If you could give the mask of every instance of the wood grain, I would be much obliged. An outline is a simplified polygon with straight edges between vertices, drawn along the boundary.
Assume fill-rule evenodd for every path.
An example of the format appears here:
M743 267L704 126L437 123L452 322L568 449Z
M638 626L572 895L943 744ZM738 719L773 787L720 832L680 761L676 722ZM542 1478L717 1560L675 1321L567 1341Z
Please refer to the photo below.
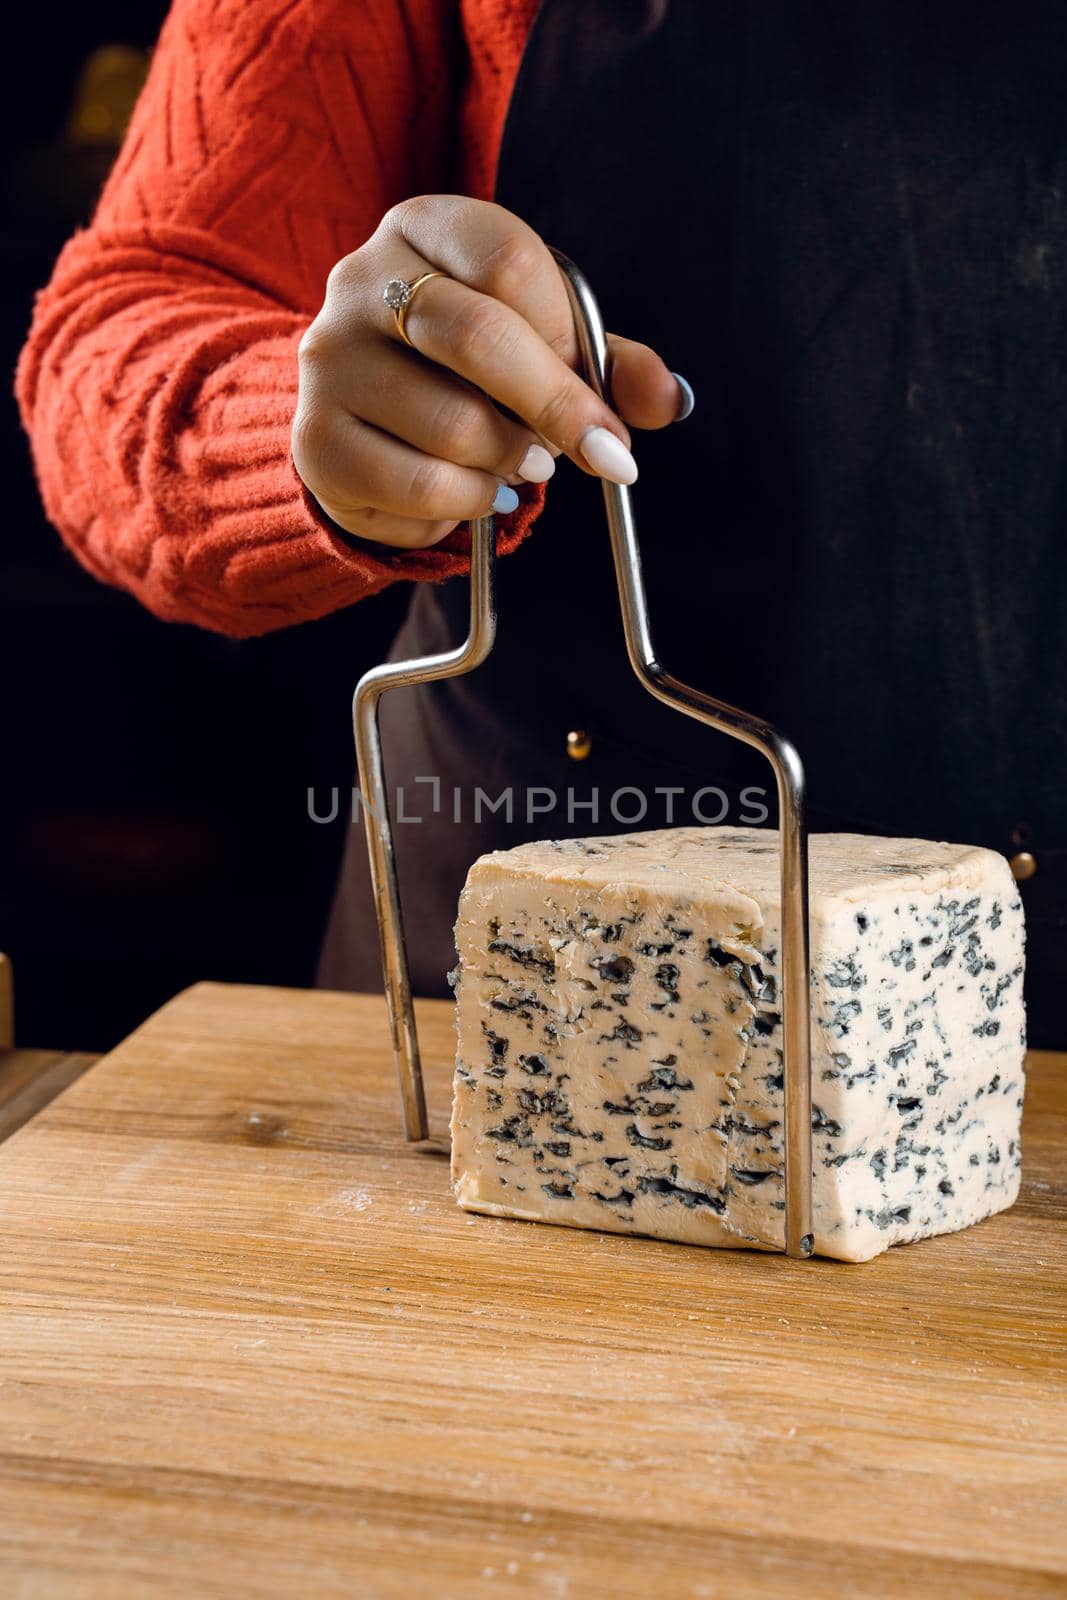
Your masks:
M0 1143L7 1138L85 1072L99 1057L93 1054L22 1049L0 1049Z
M12 964L9 957L0 952L0 1049L11 1049L14 1044L14 1002Z
M382 1001L374 998L203 985L179 997L0 1148L0 1592L26 1599L172 1595L247 1597L620 1597L1019 1597L1067 1594L1066 1184L1067 1082L1063 1058L1033 1057L1025 1133L1025 1191L1017 1208L962 1234L900 1248L863 1266L697 1249L465 1215L449 1199L445 1140L453 1017L444 1002L420 1007L435 1139L423 1149L402 1143Z

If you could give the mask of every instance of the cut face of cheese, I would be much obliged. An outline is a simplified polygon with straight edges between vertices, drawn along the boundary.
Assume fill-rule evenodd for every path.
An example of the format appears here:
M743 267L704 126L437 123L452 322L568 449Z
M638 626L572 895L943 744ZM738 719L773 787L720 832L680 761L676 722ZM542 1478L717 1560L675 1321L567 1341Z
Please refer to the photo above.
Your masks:
M452 1176L458 1202L470 1210L713 1246L784 1247L782 1032L777 990L780 911L776 833L763 829L691 827L609 837L531 843L481 857L470 870L457 917L457 1051L452 1122ZM1022 992L1024 931L1019 896L1004 857L979 847L827 833L810 839L815 1252L850 1261L868 1260L892 1245L962 1228L1011 1204L1018 1192L1025 1036Z

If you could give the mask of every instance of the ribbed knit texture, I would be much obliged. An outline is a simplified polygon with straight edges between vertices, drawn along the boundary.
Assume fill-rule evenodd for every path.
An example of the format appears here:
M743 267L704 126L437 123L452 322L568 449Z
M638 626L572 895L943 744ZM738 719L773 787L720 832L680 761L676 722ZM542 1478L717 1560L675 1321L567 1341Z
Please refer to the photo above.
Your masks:
M367 240L390 205L410 195L445 191L489 197L509 97L537 0L177 0L162 32L148 81L91 225L68 242L38 303L18 371L17 392L47 512L78 559L98 578L128 590L157 615L244 637L321 616L404 579L441 579L466 569L470 534L464 525L428 552L363 553L341 538L300 483L289 453L300 336L321 305L330 266ZM530 486L515 513L500 520L499 549L507 553L525 536L545 501L544 486Z

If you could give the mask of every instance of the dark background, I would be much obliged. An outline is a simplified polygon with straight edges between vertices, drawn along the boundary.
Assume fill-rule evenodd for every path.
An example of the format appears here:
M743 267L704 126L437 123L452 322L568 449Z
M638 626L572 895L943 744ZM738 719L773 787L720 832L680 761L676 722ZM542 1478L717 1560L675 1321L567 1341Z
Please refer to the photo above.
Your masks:
M56 254L74 229L88 220L122 132L115 124L92 134L93 65L108 46L125 46L141 71L168 8L161 0L101 0L93 8L20 7L7 25L8 72L0 109L0 179L4 220L0 362L8 374L0 426L4 489L0 581L0 947L15 963L17 1037L22 1046L105 1050L181 987L202 977L302 985L311 982L344 831L353 773L349 719L352 687L367 665L383 657L408 599L405 585L324 621L241 642L157 621L129 597L95 582L78 566L44 518L11 390L15 363L29 323L33 293L47 282ZM1040 1004L1029 1013L1035 1043L1061 1044L1060 986L1053 970L1037 971ZM1024 890L1029 915L1061 928L1060 875L1043 870ZM343 803L333 826L317 825L307 815L310 786L325 806L335 785ZM1030 950L1030 988L1041 960L1059 962L1060 931Z
M204 977L301 985L310 983L330 895L353 777L349 717L351 690L364 667L384 655L405 603L403 585L346 614L242 643L154 619L131 598L98 583L79 567L43 516L8 377L2 423L4 529L0 557L0 946L14 961L17 1041L20 1045L100 1050L109 1047L182 986ZM58 17L51 7L24 7L9 28L8 94L0 102L5 217L1 365L11 375L29 323L33 293L47 282L56 254L75 227L86 222L116 149L114 130L90 138L77 128L76 108L92 98L92 57L108 44L150 50L168 8L145 1L104 0ZM342 789L341 816L333 826L316 825L308 817L307 789L313 784L324 807L332 784Z

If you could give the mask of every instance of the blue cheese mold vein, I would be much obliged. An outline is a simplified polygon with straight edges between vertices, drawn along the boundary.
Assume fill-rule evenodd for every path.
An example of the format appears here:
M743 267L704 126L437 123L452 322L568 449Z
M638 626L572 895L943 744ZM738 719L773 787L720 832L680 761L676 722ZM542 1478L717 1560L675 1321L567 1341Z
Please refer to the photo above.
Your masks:
M784 1231L782 1046L777 961L779 913L776 836L767 830L708 827L526 844L479 858L468 875L457 920L457 1048L452 1121L452 1176L457 1200L470 1210L713 1246L782 1248ZM811 837L812 1048L815 1251L850 1262L867 1260L896 1244L959 1229L1012 1204L1018 1192L1025 1033L1022 993L1024 933L1020 900L1005 859L990 850L935 842L827 834Z

